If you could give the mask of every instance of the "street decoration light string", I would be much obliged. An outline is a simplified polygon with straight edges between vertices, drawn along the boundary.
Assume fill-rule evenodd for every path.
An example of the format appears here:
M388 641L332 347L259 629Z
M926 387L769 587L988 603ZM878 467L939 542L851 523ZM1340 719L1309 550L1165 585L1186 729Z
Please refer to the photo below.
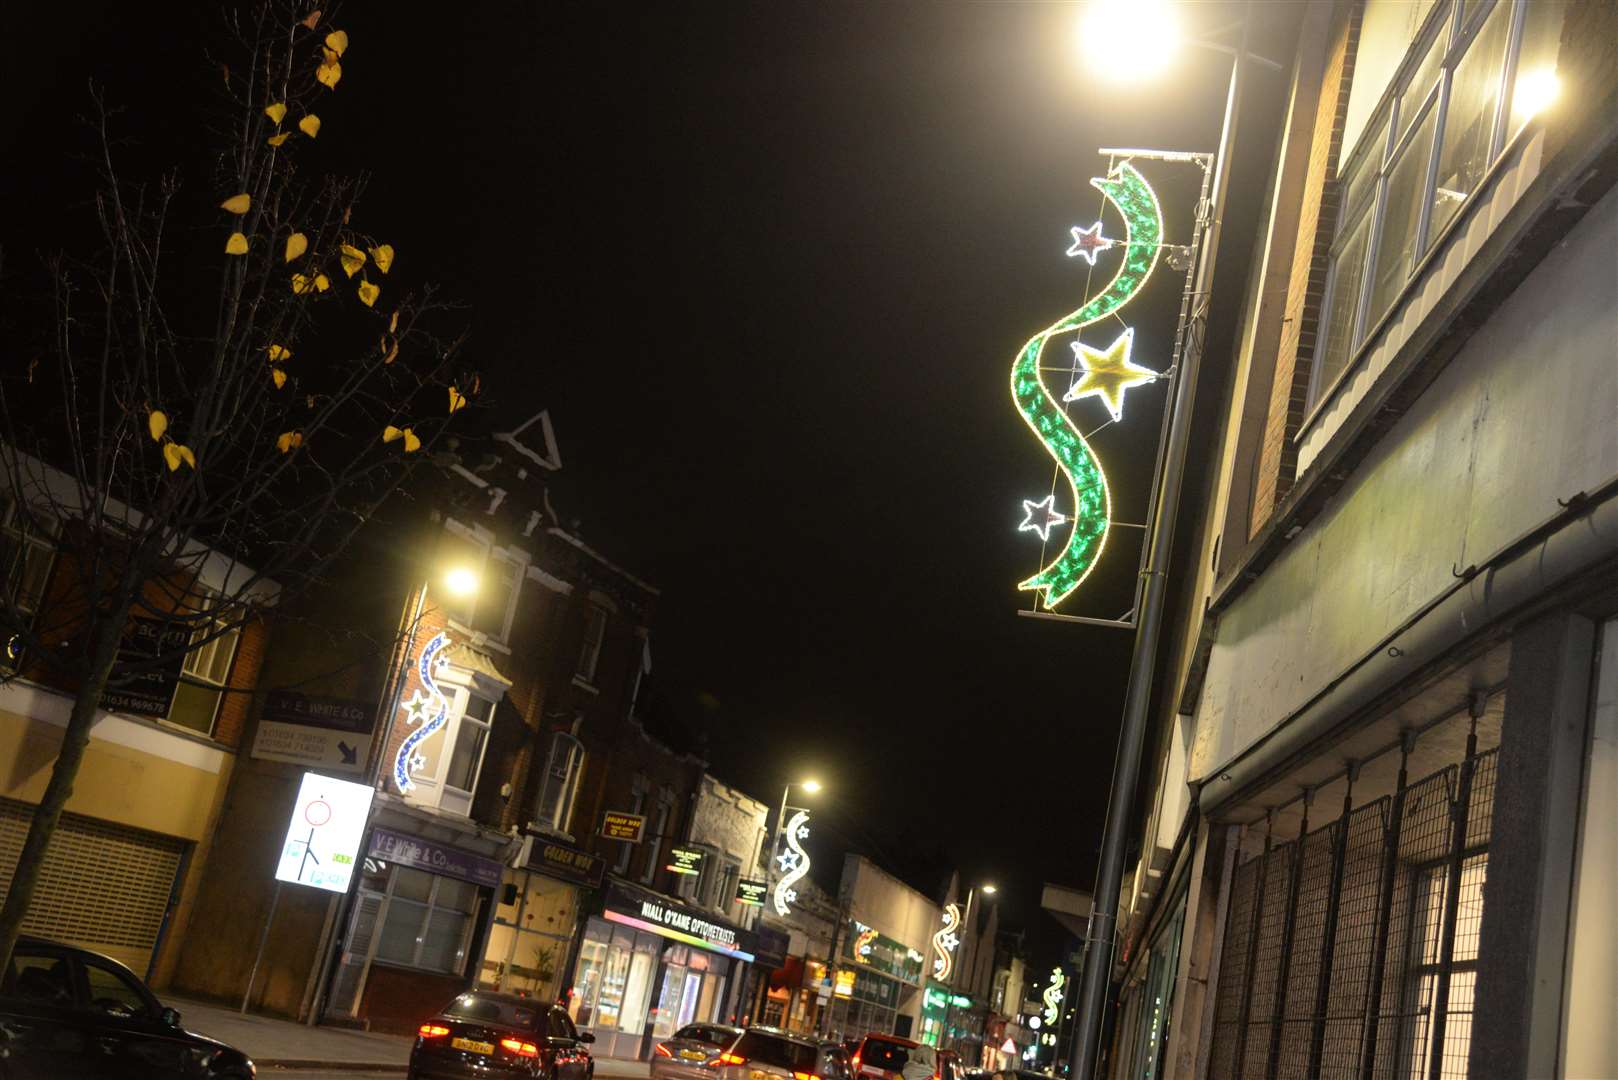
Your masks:
M798 810L788 822L784 837L787 848L778 854L777 861L783 873L774 890L774 905L778 915L784 917L790 913L790 906L798 897L795 886L810 870L810 857L800 842L808 838L809 832L808 826L809 814L804 810Z
M1122 419L1125 391L1156 378L1158 373L1132 363L1133 330L1128 328L1104 350L1074 342L1078 378L1059 402L1046 386L1040 372L1046 343L1056 335L1079 331L1116 313L1143 288L1158 262L1164 225L1158 198L1139 172L1127 161L1110 169L1107 176L1089 181L1121 214L1126 232L1122 243L1101 236L1100 221L1086 229L1073 229L1074 243L1069 252L1093 264L1097 252L1122 245L1124 257L1109 284L1080 308L1033 336L1019 352L1011 370L1010 387L1014 406L1065 476L1073 504L1070 514L1057 509L1054 493L1040 500L1023 500L1024 516L1019 531L1032 531L1048 542L1052 528L1071 522L1071 530L1064 548L1037 573L1018 584L1019 590L1038 590L1046 610L1058 606L1084 581L1099 559L1110 524L1110 495L1099 459L1067 413L1063 403L1094 396L1102 400L1114 421Z
M448 658L439 655L449 640L446 634L440 632L423 648L418 667L418 674L422 687L413 691L410 699L399 706L405 711L409 725L420 725L405 738L396 756L393 771L394 784L402 795L416 786L410 776L423 770L427 763L424 755L418 752L419 745L441 729L447 721L448 702L432 676L447 666Z
M935 954L933 965L933 974L935 979L941 982L947 982L952 974L954 953L959 944L958 932L962 919L958 905L951 903L944 906L942 927L933 935L932 943Z

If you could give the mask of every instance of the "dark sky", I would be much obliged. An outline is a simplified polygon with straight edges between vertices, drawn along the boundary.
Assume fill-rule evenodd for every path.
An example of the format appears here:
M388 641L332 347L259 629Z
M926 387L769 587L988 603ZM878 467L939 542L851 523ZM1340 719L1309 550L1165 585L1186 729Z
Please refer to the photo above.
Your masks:
M470 306L471 355L488 375L486 402L500 418L550 409L566 466L555 501L589 542L664 590L652 645L658 692L682 721L705 730L715 771L773 803L784 780L814 774L828 785L814 852L830 863L847 843L880 853L930 890L930 874L953 862L969 880L996 879L1009 912L1034 925L1041 881L1091 886L1128 660L1128 634L1017 618L1016 581L1038 569L1038 540L1017 532L1022 499L1048 490L1052 466L1009 404L1008 366L1024 340L1086 299L1084 265L1064 257L1069 227L1096 219L1102 145L1215 148L1227 60L1195 52L1164 86L1122 91L1094 79L1075 40L1076 7L1059 3L816 3L800 4L348 3L336 18L352 39L312 164L374 174L362 211L367 229L394 242L400 268L437 281ZM7 82L5 219L12 250L89 183L62 155L93 70L147 146L200 145L210 80L200 46L216 29L212 5L29 5ZM1125 424L1096 438L1114 490L1114 518L1141 521L1163 390L1130 390ZM1135 361L1167 367L1183 276L1164 270L1123 315L1137 328ZM1138 537L1120 528L1072 613L1115 617L1129 607ZM1170 242L1186 240L1198 175L1188 166L1144 166L1164 201Z

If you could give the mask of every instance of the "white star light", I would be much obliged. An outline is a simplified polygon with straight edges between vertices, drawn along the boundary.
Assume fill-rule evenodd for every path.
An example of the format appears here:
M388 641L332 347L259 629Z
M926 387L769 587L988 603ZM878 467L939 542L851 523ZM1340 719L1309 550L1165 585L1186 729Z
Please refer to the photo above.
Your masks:
M782 852L777 856L777 860L783 872L789 872L797 867L800 858L796 852L788 850Z
M1054 510L1054 495L1049 495L1040 501L1023 500L1025 518L1019 526L1019 531L1030 531L1038 533L1042 541L1048 541L1051 529L1066 522L1067 518L1062 514Z
M410 768L412 772L418 772L423 771L427 763L424 755L418 753L409 760Z
M424 696L418 688L412 692L411 698L401 706L406 712L409 725L415 725L422 722L427 718L432 701L430 697Z
M807 825L802 825L797 831L796 835L799 840L804 840L808 838L809 832Z
M1090 265L1094 267L1096 253L1112 246L1116 242L1101 235L1102 221L1096 221L1091 227L1084 229L1075 226L1070 229L1074 242L1066 253L1069 257L1082 256Z

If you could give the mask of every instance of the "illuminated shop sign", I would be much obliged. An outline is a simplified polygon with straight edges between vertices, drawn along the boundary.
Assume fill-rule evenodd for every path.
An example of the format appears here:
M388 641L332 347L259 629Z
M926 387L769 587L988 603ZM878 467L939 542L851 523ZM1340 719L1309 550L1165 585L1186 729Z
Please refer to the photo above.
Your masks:
M754 960L750 937L744 941L741 932L735 927L716 921L697 910L683 907L646 892L631 894L615 886L608 896L603 916L608 920L749 962Z
M925 1006L930 1009L943 1011L946 1007L957 1008L970 1008L973 1003L969 996L945 992L937 988L930 988L926 991Z
M738 879L734 900L738 903L749 906L762 907L765 903L768 892L768 883L762 880L748 879Z
M705 852L699 849L686 847L673 847L671 851L671 862L665 867L668 871L680 875L699 875Z

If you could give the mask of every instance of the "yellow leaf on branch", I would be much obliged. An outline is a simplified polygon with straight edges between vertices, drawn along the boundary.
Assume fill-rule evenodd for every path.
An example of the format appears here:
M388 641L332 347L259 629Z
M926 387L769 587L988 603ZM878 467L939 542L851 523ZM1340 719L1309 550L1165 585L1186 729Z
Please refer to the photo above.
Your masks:
M302 446L303 437L300 431L290 431L282 433L278 438L276 444L279 451L284 454L288 453L293 449Z
M349 41L346 31L340 30L334 30L325 37L325 45L336 57L341 57L346 51Z
M153 410L148 416L148 427L153 441L160 441L168 428L168 420L165 413L159 410Z
M308 293L313 287L313 280L309 277L300 273L293 273L291 280L291 287L295 295L302 295Z
M393 425L389 425L384 428L383 437L384 443L390 443L401 438L403 434L403 430Z
M315 29L319 22L322 14L321 9L315 9L306 18L302 20L302 25L307 29L311 30Z
M466 405L466 397L453 385L448 388L449 402L449 413L452 415L457 411Z
M273 362L278 362L288 358L292 355L292 351L279 344L272 344L267 348L269 359Z
M314 285L318 292L324 292L328 290L330 286L330 282L326 275L322 273L316 273L314 280Z
M247 193L240 193L221 202L220 207L230 213L240 215L247 213L251 206L251 195Z
M232 255L242 255L248 253L248 242L246 236L240 232L234 232L228 239L225 248L226 253Z
M264 111L267 116L277 125L281 124L285 117L287 112L287 107L284 102L273 103L266 107Z
M396 333L399 319L399 311L396 309L391 316L388 329L390 333Z
M404 447L405 453L412 453L419 449L421 445L421 441L410 428L403 429Z
M326 53L326 59L318 66L316 74L317 82L333 90L342 77L342 66L337 62L336 55L327 48Z
M195 469L195 458L193 453L187 446L171 442L164 445L163 452L169 471L176 471L182 462Z
M359 249L347 243L340 245L340 263L347 276L351 278L366 262L366 254Z
M287 375L285 371L279 368L272 368L271 372L272 380L276 388L280 389L284 387L287 380Z
M321 122L318 116L311 113L301 118L298 123L298 128L310 138L317 137L321 126Z
M390 342L385 338L382 343L385 347L384 355L382 361L384 365L389 365L395 361L399 352L399 345L396 339Z
M267 144L273 147L279 147L287 141L290 137L291 132L284 132L271 136L266 140Z
M300 232L294 232L286 240L284 261L290 262L300 257L307 251L308 243L306 235Z
M384 275L389 272L394 256L394 251L391 245L383 244L370 249L370 255L378 268Z
M363 279L358 288L358 296L367 307L373 306L380 293L379 287Z

